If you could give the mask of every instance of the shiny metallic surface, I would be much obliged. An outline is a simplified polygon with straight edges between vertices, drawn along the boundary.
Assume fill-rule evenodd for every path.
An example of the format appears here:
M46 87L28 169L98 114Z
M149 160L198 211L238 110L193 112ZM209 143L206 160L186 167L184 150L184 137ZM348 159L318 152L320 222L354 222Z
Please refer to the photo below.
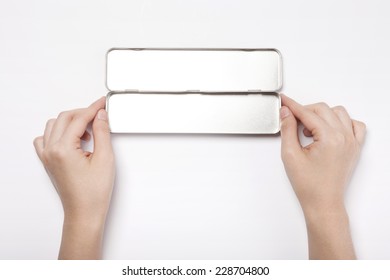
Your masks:
M249 94L245 95L231 94L196 94L126 93L110 93L109 98L109 103L108 107L110 126L112 132L124 133L128 132L137 133L200 133L245 134L271 134L279 132L279 94Z
M111 91L136 90L149 91L175 92L190 91L213 92L238 92L253 91L274 92L280 89L282 83L281 66L281 57L278 51L271 49L249 49L243 50L235 49L113 49L107 53L106 78L107 88Z
M278 132L280 124L279 117L280 99L276 91L282 87L282 66L280 53L273 49L112 49L107 54L106 77L106 86L111 91L107 96L107 107L111 132L118 133L196 133L241 134L273 134Z

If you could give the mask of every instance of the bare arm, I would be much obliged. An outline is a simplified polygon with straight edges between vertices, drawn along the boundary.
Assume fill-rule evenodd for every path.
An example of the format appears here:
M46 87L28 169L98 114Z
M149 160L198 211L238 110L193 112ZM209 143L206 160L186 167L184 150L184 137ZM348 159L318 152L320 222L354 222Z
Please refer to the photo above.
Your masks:
M303 210L307 228L309 243L309 259L356 259L350 232L348 217L344 203L344 196L345 188L356 165L365 136L365 127L364 123L351 119L346 110L341 106L330 108L324 103L303 106L282 94L282 105L281 113L282 125L281 129L282 143L282 157L287 174ZM297 133L297 120L301 121L305 128L303 133L307 136L312 136L314 142L306 147L302 147L299 141Z
M105 98L101 98L87 108L79 109L61 113L57 119L48 120L43 136L37 137L34 141L34 145L38 154L60 197L64 211L64 219L62 241L58 259L97 259L101 257L101 245L106 217L109 207L115 175L114 157L111 144L106 111L104 110ZM90 136L86 131L87 126L91 121L94 139L94 153L85 152L81 148L81 139L89 140Z

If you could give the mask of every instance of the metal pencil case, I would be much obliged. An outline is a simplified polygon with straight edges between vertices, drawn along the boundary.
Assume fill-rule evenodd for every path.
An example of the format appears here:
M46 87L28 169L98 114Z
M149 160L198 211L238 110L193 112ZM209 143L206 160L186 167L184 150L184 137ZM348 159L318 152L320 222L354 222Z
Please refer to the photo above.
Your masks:
M280 53L275 49L221 49L127 48L115 48L108 51L106 57L106 85L109 91L106 102L111 132L116 133L199 133L222 134L274 134L279 132L280 126L279 110L280 106L280 98L277 92L282 86L282 61Z

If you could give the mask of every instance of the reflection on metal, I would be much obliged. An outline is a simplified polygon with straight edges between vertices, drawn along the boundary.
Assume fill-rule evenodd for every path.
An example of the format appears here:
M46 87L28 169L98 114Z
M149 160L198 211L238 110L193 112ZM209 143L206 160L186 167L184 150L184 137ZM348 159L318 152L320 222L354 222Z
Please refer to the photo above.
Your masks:
M106 80L107 88L111 91L107 96L107 107L111 131L121 133L203 133L244 134L273 134L279 132L279 115L280 101L279 96L276 92L282 87L282 72L281 57L278 51L270 49L113 49L107 53Z

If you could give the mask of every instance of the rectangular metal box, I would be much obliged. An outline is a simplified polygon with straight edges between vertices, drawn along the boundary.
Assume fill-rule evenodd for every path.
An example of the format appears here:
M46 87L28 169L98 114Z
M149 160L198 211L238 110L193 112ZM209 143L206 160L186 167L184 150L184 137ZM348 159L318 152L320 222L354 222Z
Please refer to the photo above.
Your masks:
M277 92L282 86L282 61L280 53L275 49L171 49L131 48L127 49L117 48L108 51L106 57L106 85L109 91L106 106L108 113L111 132L116 133L200 133L223 134L274 134L279 132L280 126L279 112L280 106L280 98Z

